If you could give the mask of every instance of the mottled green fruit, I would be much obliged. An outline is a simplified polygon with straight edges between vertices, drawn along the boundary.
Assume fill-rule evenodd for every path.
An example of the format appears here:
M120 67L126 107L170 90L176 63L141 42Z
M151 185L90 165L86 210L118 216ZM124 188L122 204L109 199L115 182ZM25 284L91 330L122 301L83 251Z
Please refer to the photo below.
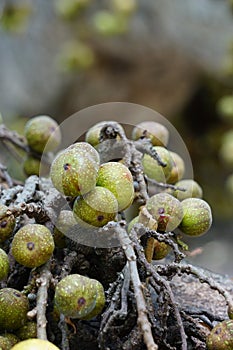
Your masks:
M157 160L153 159L150 155L146 154L143 155L142 162L144 172L148 177L157 181L158 182L162 182L166 183L167 179L170 177L173 166L173 161L169 151L163 147L159 146L152 147L157 153L160 158L166 165L165 167L162 166L158 164Z
M110 162L100 165L96 185L101 186L106 188L112 192L116 198L118 202L118 211L124 210L132 204L134 197L134 191L133 178L131 173L128 168L124 165L120 163L116 162Z
M221 116L224 120L233 122L233 95L225 95L218 101L217 105L217 109Z
M8 215L9 208L7 206L0 204L0 243L2 243L10 237L15 227L15 219L13 215Z
M80 12L82 10L90 3L90 0L56 0L54 4L55 4L56 9L60 16L64 17L66 19L71 19L77 16Z
M4 288L0 290L0 329L5 330L13 330L17 329L25 324L27 320L27 314L29 307L29 305L27 297L19 291L15 289L11 288Z
M170 175L167 180L167 183L173 184L177 182L182 179L183 176L185 171L185 164L182 158L177 153L170 151L170 154L172 158L173 162L173 164Z
M86 142L76 142L68 147L67 149L74 149L78 154L87 155L90 157L99 165L100 161L99 153L97 151L90 143Z
M101 121L90 128L87 132L85 137L85 141L92 145L92 146L96 146L100 143L99 139L101 130L105 125L105 124L114 123L114 125L118 128L120 132L124 133L124 130L120 124L114 121Z
M180 230L184 233L191 236L199 236L203 234L208 231L212 223L212 216L211 209L208 203L202 199L196 198L187 198L181 202L182 207L184 215L182 220L179 226Z
M49 229L42 225L38 224L27 224L20 229L15 235L13 239L11 248L11 252L16 261L21 264L27 267L32 268L37 267L47 262L52 255L54 248L54 241L51 233Z
M9 261L8 256L4 250L0 248L0 280L2 280L6 278L8 274L9 270Z
M135 224L139 222L139 216L137 216L131 220L128 224L127 229L127 230L129 234Z
M125 33L127 30L127 26L128 22L124 15L119 14L104 10L99 10L101 11L96 11L92 17L94 27L96 31L102 35L107 36L117 35Z
M233 130L229 130L231 131L226 132L222 138L222 142L219 153L221 158L225 164L226 164L232 167L233 165Z
M41 154L44 150L48 152L56 150L59 145L61 141L61 134L59 126L55 120L48 116L36 116L28 121L25 126L24 132L29 146L32 150Z
M24 326L20 327L16 332L17 337L21 340L24 340L32 338L36 338L37 336L37 323L32 321L27 321Z
M226 320L217 324L211 331L207 339L206 345L208 350L232 350L233 348L233 320Z
M0 350L10 350L12 347L12 345L9 339L7 339L4 335L0 335Z
M93 158L88 156L88 154L84 155L83 152L79 152L74 148L72 149L67 149L57 155L53 162L51 166L50 173L51 179L55 188L62 193L67 196L75 197L81 194L83 195L91 190L95 187L99 165Z
M175 186L180 188L185 189L185 191L177 190L173 191L172 195L181 201L188 198L202 198L203 194L203 191L200 185L195 181L191 179L184 179L180 181L178 181L175 185Z
M60 349L50 342L46 340L38 339L28 339L23 341L22 341L15 345L12 349L13 350L53 350L58 350Z
M159 123L152 121L145 121L140 123L135 126L132 132L132 138L133 140L137 140L142 137L150 138L152 145L157 146L167 146L169 138L169 132L167 128L163 125Z
M91 225L95 226L100 227L104 226L108 222L115 219L118 209L118 203L116 198L111 191L103 187L97 186L91 191L82 197L77 197L74 203L73 209L74 215L81 219L83 221Z
M9 349L10 349L21 340L14 334L10 333L5 333L0 336L3 337L8 340L10 345ZM1 345L0 347L1 349Z
M105 295L103 286L100 282L96 280L91 280L94 281L95 281L96 285L97 294L95 307L94 308L87 316L82 318L82 319L87 320L89 320L95 317L101 313L104 307L105 303Z
M66 235L69 230L70 229L75 225L77 225L77 221L75 220L73 212L70 210L62 210L59 215L53 232L55 245L60 248L62 248L66 247Z
M96 281L87 277L77 274L71 274L62 279L56 286L54 299L56 307L58 308L59 312L69 317L74 318L81 318L85 317L95 308L97 295L98 293Z
M146 204L146 207L148 211L152 216L158 223L158 230L164 232L171 231L178 227L183 217L183 212L181 202L168 193L158 193L149 198Z
M152 260L160 260L166 257L170 251L170 246L168 245L164 242L159 242L159 241L155 239L154 242L154 249L153 256Z
M46 164L41 162L40 159L36 158L32 156L27 156L24 160L23 164L23 168L24 172L27 176L35 175L39 176L45 176L49 174L49 165Z

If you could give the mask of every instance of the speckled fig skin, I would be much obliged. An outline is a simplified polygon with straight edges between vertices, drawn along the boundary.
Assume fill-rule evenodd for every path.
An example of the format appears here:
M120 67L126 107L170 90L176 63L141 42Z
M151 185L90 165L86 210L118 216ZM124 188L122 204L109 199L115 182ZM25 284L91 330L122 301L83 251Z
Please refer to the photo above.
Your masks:
M72 210L62 210L59 215L56 222L53 233L54 241L56 246L60 248L65 248L66 246L66 234L70 228L71 229L73 226L77 225L77 221L75 220L74 215Z
M4 250L0 248L0 280L2 280L6 278L8 274L9 270L9 261L8 256Z
M169 138L169 132L167 128L163 125L159 123L152 121L145 121L140 123L135 126L132 132L132 138L133 140L137 140L143 136L148 137L151 141L152 145L157 146L167 146Z
M27 224L20 229L15 235L13 239L11 248L11 252L16 261L21 264L27 267L32 268L37 267L43 264L49 260L53 253L54 247L54 242L53 237L49 229L42 225L36 224Z
M89 128L89 129L86 134L85 139L85 141L95 147L96 146L100 143L99 140L101 128L102 129L106 123L114 123L119 129L123 134L124 132L124 130L122 126L118 123L114 121L102 121Z
M102 227L110 221L114 220L116 216L118 209L118 204L117 200L111 191L104 187L96 186L94 189L82 197L77 197L74 203L73 208L74 215L83 221L91 225L98 227Z
M48 152L56 150L59 145L61 141L61 133L58 125L55 120L48 116L37 116L32 118L27 122L25 126L24 133L28 143L29 147L34 151L42 154L44 150ZM45 148L46 145L46 150Z
M95 317L101 313L104 307L105 303L105 295L103 286L100 282L96 280L91 280L95 282L96 286L97 294L95 307L94 308L87 316L81 318L84 320L90 320Z
M36 158L32 156L28 156L24 159L23 164L23 169L24 173L28 176L34 175L41 176L45 176L49 174L50 167L48 164L42 163L41 163L40 159Z
M87 316L95 307L98 290L97 288L96 281L87 277L77 274L71 274L62 279L57 285L55 291L54 301L56 306L60 313L72 318L76 318L80 319Z
M11 288L4 288L0 290L0 329L8 331L9 330L15 330L21 327L26 323L27 319L27 313L29 309L29 305L27 297L19 291L15 289Z
M24 340L16 344L11 350L51 350L59 350L59 348L57 347L52 343L46 340L38 339L26 339L28 340Z
M3 333L0 337L0 338L4 338L8 340L6 341L8 341L10 346L9 345L9 350L16 344L21 340L14 334L12 333ZM1 342L0 344L0 349L1 347ZM7 350L8 350L7 346L6 349ZM5 349L4 346L3 349Z
M15 227L15 219L13 215L7 215L7 213L9 209L8 207L2 204L0 204L0 243L2 243L10 237Z
M75 197L81 194L83 195L91 190L95 187L99 165L93 158L88 156L88 154L84 155L83 152L77 152L75 148L71 149L65 149L63 152L59 153L52 163L50 170L50 174L52 182L55 188L62 193L67 196Z
M110 162L101 164L99 169L98 174L96 185L101 186L106 188L112 192L116 198L118 202L118 211L122 211L131 205L134 199L134 191L133 178L131 173L127 167L123 164L116 162Z
M185 171L185 164L183 159L177 153L170 151L170 154L172 158L173 162L173 164L170 175L167 180L167 183L171 184L175 184L177 182L182 179Z
M7 339L4 335L0 335L0 349L3 350L10 350L12 347L12 345L9 339Z
M172 169L174 163L171 156L169 151L165 148L160 146L155 146L154 149L158 154L161 159L166 165L167 166L163 167L162 166L158 164L157 160L153 159L150 155L146 154L143 155L142 162L144 172L148 177L157 181L160 182L166 183L167 179L170 177Z
M181 202L182 207L184 215L182 220L178 228L184 233L190 236L200 236L208 231L212 223L212 214L211 209L208 203L202 199L196 198L187 198Z
M84 156L87 155L92 158L98 165L100 162L100 158L99 154L95 148L90 144L86 142L76 142L68 147L67 149L73 149L78 153L84 155Z
M177 190L173 191L172 195L181 201L188 198L202 198L203 194L203 191L200 185L195 181L191 179L184 179L179 181L174 185L177 187L183 188L186 190L184 191Z
M158 193L149 198L146 204L147 209L152 216L158 223L158 230L163 232L167 232L172 231L179 225L183 217L183 211L182 207L181 202L168 193Z
M37 336L37 323L33 321L27 321L24 326L23 326L16 330L16 332L15 332L17 336L20 340L24 340L32 338L36 338Z
M233 320L226 320L217 324L212 330L207 338L206 344L208 350L232 350L233 348Z

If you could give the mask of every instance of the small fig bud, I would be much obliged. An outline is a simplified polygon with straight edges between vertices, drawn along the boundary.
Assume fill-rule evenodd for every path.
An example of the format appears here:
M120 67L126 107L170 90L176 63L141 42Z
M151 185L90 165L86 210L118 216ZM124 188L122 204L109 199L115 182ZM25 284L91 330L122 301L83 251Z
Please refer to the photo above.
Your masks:
M233 320L226 320L217 324L211 331L208 337L207 338L207 342L206 342L208 350L232 350L233 348L233 335L232 337L233 331Z
M9 209L7 206L0 204L0 243L2 243L10 237L15 227L15 222L16 222L14 217L13 214L9 215L8 214Z
M163 125L157 122L151 121L145 121L140 123L135 126L132 132L132 138L133 140L137 140L142 137L144 137L149 138L153 146L167 146L169 137L169 132L167 128Z
M9 270L9 261L8 256L4 250L0 248L0 280L2 280L7 277Z
M184 191L180 190L177 190L173 191L172 195L181 201L188 198L202 198L203 192L203 191L200 185L195 181L191 179L183 179L175 184L175 186L180 188L184 189Z

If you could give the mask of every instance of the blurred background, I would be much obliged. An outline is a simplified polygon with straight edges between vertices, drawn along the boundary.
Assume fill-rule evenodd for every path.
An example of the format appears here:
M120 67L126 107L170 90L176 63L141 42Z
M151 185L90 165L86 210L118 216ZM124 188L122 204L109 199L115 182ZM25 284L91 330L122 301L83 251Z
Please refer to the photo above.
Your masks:
M204 197L212 206L214 221L211 230L203 237L190 240L191 261L215 271L233 275L233 117L233 0L227 0L97 0L0 0L0 110L5 124L21 133L28 118L40 114L47 114L61 122L74 113L88 106L106 102L117 101L137 103L156 110L168 119L176 128L186 144L193 162L194 177L203 187ZM19 163L7 165L14 176L21 179L24 175Z

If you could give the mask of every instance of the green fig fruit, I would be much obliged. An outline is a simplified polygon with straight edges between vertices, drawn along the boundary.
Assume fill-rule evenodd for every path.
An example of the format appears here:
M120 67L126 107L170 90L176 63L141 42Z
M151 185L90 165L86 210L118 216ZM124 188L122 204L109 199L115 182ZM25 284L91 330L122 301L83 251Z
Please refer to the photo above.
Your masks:
M95 187L96 183L97 176L99 164L93 159L93 157L80 151L76 151L76 147L69 149L65 149L63 152L59 153L52 163L51 167L50 172L51 179L55 188L62 193L67 196L75 197L81 194L83 195L91 190Z
M232 350L233 348L233 320L226 320L217 324L211 331L207 338L206 344L208 350Z
M12 345L11 341L4 336L5 335L0 335L0 349L3 350L8 350L12 349Z
M9 261L8 256L4 250L0 248L0 280L2 280L6 278L8 274L9 270Z
M10 346L9 348L10 349L21 340L14 334L10 333L5 333L1 335L0 338L2 337L2 338L7 339L7 342L8 340ZM1 349L1 345L0 343L0 347ZM7 347L6 349L8 350L8 349ZM4 347L3 348L4 350Z
M158 193L149 198L146 204L146 207L148 211L157 222L158 224L158 230L164 232L172 231L177 228L181 221L183 217L183 211L182 207L181 202L168 193Z
M170 151L170 154L172 158L173 162L173 164L170 175L167 180L167 183L174 184L183 178L183 177L185 170L185 165L184 161L180 156L180 155L174 152Z
M62 279L57 285L55 291L54 301L56 306L60 313L72 318L82 318L87 316L90 312L94 310L96 304L96 300L98 292L96 281L87 277L77 274L71 274Z
M152 147L157 153L160 158L166 165L167 166L162 166L158 164L157 160L153 159L150 155L146 154L143 155L142 162L144 172L149 178L153 179L158 182L161 182L166 183L167 179L171 176L171 173L174 163L171 156L169 151L166 148L159 146Z
M86 134L85 139L85 141L95 147L96 146L100 143L100 139L99 141L101 129L107 124L112 123L124 134L124 130L120 124L114 121L102 121L89 128L89 129Z
M59 348L52 343L46 340L38 339L26 339L28 340L24 340L16 344L12 349L13 350L53 350L59 350Z
M56 12L57 10L58 14L68 20L75 18L83 9L87 7L90 2L90 0L56 0L54 4L55 4Z
M73 211L69 210L62 210L59 215L56 222L53 234L55 244L57 247L62 248L66 247L66 235L69 230L70 229L74 226L78 224L74 217Z
M178 228L184 233L190 236L200 236L208 231L212 223L212 214L211 209L208 203L202 199L196 198L187 198L181 202L182 207L184 215L182 220Z
M95 317L101 313L104 307L105 303L105 295L103 286L100 282L96 280L91 280L96 282L96 289L97 293L96 302L94 309L86 316L81 319L88 320L89 320Z
M185 179L178 181L175 185L175 186L183 189L186 191L177 190L173 191L172 195L181 201L188 198L202 198L203 194L203 191L200 185L195 181L191 179Z
M73 211L76 218L80 219L86 223L98 227L102 227L110 221L115 220L116 215L118 211L118 203L116 198L113 193L106 188L98 186L82 197L77 197L75 201L73 207Z
M11 248L11 252L16 261L21 264L27 267L32 268L37 267L43 264L49 260L53 253L54 247L54 241L51 233L49 229L43 225L37 224L27 224L20 229L15 235L13 239Z
M136 125L133 129L132 134L132 138L133 140L137 140L142 137L145 137L150 139L153 146L167 146L169 138L169 132L167 128L163 125L157 122L151 121L145 121Z
M41 176L45 176L49 174L49 170L50 168L48 164L42 163L40 159L34 157L29 155L27 155L23 162L23 167L24 173L28 176L34 175Z
M59 126L55 120L48 116L37 116L32 118L26 123L24 131L29 147L34 151L42 154L46 145L46 152L55 151L59 145L61 141L61 134Z
M17 336L20 340L24 340L32 338L36 338L37 336L37 323L33 321L27 321L24 326L21 327L15 331L15 332Z
M135 224L139 222L139 216L137 216L131 220L128 224L127 229L127 231L129 234L132 229L134 225Z
M2 204L0 204L0 243L2 243L10 237L15 227L15 222L16 224L15 217L12 215L14 214L8 215L9 208L6 206Z
M100 157L98 152L97 151L90 143L86 142L76 142L68 147L67 150L70 149L71 149L75 150L78 154L83 155L87 155L90 157L99 165L100 161Z
M131 205L134 199L134 191L133 178L131 173L128 168L124 165L120 163L116 162L110 162L101 164L99 169L98 174L96 185L106 188L112 192L116 198L118 202L118 211L122 211Z
M27 313L29 309L29 305L27 297L24 294L17 290L12 288L2 288L0 291L0 329L5 330L13 330L17 329L25 324L27 320Z

